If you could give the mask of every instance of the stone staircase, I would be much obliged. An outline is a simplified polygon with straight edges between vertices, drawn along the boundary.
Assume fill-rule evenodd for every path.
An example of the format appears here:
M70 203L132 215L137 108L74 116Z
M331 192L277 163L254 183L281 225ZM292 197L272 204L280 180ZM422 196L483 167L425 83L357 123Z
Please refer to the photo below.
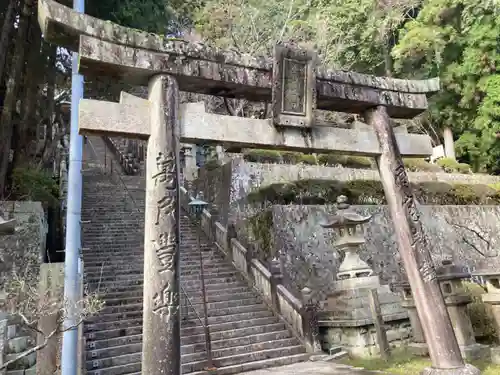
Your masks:
M11 319L5 319L6 324L5 328L6 332L4 332L5 338L3 353L0 352L0 355L4 355L3 361L7 362L18 357L22 353L31 348L35 345L35 340L30 332L23 330L19 324L16 324L16 321ZM5 375L34 375L36 372L36 353L33 353L17 361L7 368Z
M98 290L106 303L102 311L85 322L84 331L86 342L85 365L88 375L140 374L141 366L143 262L144 194L140 176L124 176L121 181L129 186L128 192L120 183L113 182L99 169L88 168L84 173L83 182L82 233L85 280L91 290ZM203 265L208 301L208 312L214 361L218 374L223 375L304 361L308 359L308 355L298 339L289 332L281 319L270 311L257 294L240 276L238 272L206 238L202 238ZM181 286L185 293L180 297L183 302L181 329L182 374L207 374L205 339L202 321L203 313L199 257L196 238L196 229L184 214L181 223Z

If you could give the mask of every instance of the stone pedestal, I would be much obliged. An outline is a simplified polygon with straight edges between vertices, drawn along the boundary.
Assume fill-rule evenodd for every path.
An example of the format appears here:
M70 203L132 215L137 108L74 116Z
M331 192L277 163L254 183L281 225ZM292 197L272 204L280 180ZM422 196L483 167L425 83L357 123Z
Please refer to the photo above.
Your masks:
M409 349L414 353L418 355L427 355L428 353L427 345L426 344L423 330L413 298L411 290L409 283L402 283L401 286L403 299L401 302L401 306L407 310L410 321L412 334L410 341L408 345Z
M359 256L357 251L364 242L364 236L360 225L369 221L371 217L362 217L349 209L349 205L345 201L345 197L339 197L338 202L339 212L327 223L321 225L325 228L334 228L338 230L339 237L335 243L336 248L345 252L345 258L340 266L337 276L338 280L333 283L333 291L323 304L323 310L319 315L319 325L326 333L322 339L323 343L323 349L328 351L332 346L342 346L351 356L368 357L380 354L380 344L377 340L376 324L382 325L387 337L383 345L398 346L407 342L410 336L411 328L406 310L402 308L399 296L391 292L387 285L381 286L379 277L374 275L373 270ZM375 320L370 304L369 295L372 289L377 290L380 312Z

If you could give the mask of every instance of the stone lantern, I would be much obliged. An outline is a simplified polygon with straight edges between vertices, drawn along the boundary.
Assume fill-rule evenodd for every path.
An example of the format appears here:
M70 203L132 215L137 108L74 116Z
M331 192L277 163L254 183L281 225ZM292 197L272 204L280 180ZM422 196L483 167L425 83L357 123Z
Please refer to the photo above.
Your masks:
M385 326L388 340L394 347L406 342L410 334L410 326L407 313L401 306L399 296L391 292L389 285L381 285L379 278L365 261L360 258L359 253L360 248L365 242L363 225L370 221L371 216L363 216L351 210L345 196L340 196L337 200L338 213L320 225L326 229L334 229L336 236L334 244L335 249L343 251L345 255L332 286L332 291L328 296L318 317L318 324L321 332L325 332L323 339L323 349L328 351L339 346L343 347L350 355L364 357L368 357L379 353L376 336L375 324L370 305L369 295L372 289L376 289L380 305L381 314Z
M408 281L404 281L398 285L401 290L403 299L401 303L402 307L407 309L409 317L412 330L412 336L411 341L409 344L409 348L416 354L422 355L426 355L428 352L422 327L413 297L410 285Z
M483 278L486 282L486 288L487 292L481 296L484 303L490 305L492 314L495 322L496 328L497 336L500 342L500 272L497 268L496 270L484 270L474 273L474 276L478 276ZM500 364L500 347L491 347L491 358L492 362L496 364Z
M351 286L360 287L365 283L367 285L378 282L378 277L373 275L373 270L360 257L358 253L359 249L365 242L363 228L362 226L370 221L371 216L362 216L349 209L350 205L347 202L347 197L342 195L337 198L337 214L331 218L328 222L320 223L321 226L326 229L333 229L338 232L338 237L334 243L336 249L345 253L345 257L339 268L337 275L338 282L335 284L342 289L350 289Z
M464 266L454 265L450 260L445 260L436 270L441 289L449 315L453 325L454 332L461 350L463 357L467 360L472 360L487 357L490 351L489 347L476 343L473 329L471 321L467 311L467 305L471 303L472 299L467 293L463 284L463 279L469 279L471 275Z

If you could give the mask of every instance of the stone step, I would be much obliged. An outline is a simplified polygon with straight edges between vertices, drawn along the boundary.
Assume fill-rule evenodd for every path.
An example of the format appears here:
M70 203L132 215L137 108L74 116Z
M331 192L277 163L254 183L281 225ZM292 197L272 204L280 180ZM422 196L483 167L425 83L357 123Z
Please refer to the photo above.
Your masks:
M268 341L244 345L234 346L222 349L214 349L212 346L212 354L214 359L220 358L224 358L233 356L250 355L254 352L256 352L273 349L300 346L298 339L292 337L279 340ZM182 356L182 361L188 363L202 361L206 359L206 351L196 352L198 353L187 354Z
M246 315L247 319L243 320L236 320L228 321L224 319L219 319L217 323L211 323L216 319L212 318L209 318L209 324L211 335L219 331L223 331L234 330L242 328L254 327L255 326L272 324L278 322L278 318L274 316L268 312L265 312L259 316ZM183 335L188 336L198 335L204 333L204 327L199 323L190 327L186 326L185 327L181 326ZM233 316L233 319L238 319L237 317Z
M142 316L139 318L132 319L113 321L97 322L84 325L84 334L91 333L91 332L95 333L99 333L103 331L107 331L117 329L124 329L133 327L141 325L142 327Z
M86 280L86 282L90 288L94 291L110 290L111 291L116 289L114 288L133 288L139 286L143 286L143 277L138 277L140 278L135 278L127 280L103 280L96 279L90 280Z
M211 341L212 351L221 350L233 347L249 345L267 342L294 338L288 330L279 330L279 331L259 333L251 335L220 340ZM206 351L205 341L190 344L183 345L181 349L183 354L192 354Z
M115 313L111 313L107 314L99 313L96 315L90 317L85 320L85 324L90 324L101 323L109 321L115 321L123 319L123 320L136 319L142 317L143 312L142 310L143 304L138 304L137 310L127 311Z
M110 291L103 291L99 294L99 298L105 302L106 300L113 299L119 299L129 297L143 297L143 288L141 287L137 288L133 287L134 288L128 288L122 291L108 292Z
M225 331L210 331L210 336L212 341L226 340L245 337L259 334L277 332L285 330L285 326L284 323L278 321L277 319L273 320L268 318L264 319L261 319L245 327L237 328ZM204 332L199 331L192 335L188 335L185 331L183 336L181 339L183 345L202 343L205 341L205 337Z
M205 284L214 284L234 281L241 280L237 275L237 271L225 271L220 273L205 273L204 276ZM185 284L189 284L191 282L196 282L201 283L201 275L181 275L181 282Z
M120 365L103 369L99 369L87 371L87 375L118 375L129 374L141 371L141 365L140 361L135 363L129 363L124 365Z
M117 268L115 271L111 272L106 271L96 268L96 271L91 272L86 269L84 275L86 279L93 280L99 279L104 280L125 280L132 276L143 276L143 268L141 264L138 268L136 263L134 269L132 265L129 269L121 268ZM215 268L204 270L204 275L205 279L210 279L216 277L224 277L227 275L233 275L237 273L234 267L230 266L225 266L222 268ZM193 270L186 272L181 267L181 278L186 281L201 279L200 270Z
M263 311L269 311L265 305L258 303L252 303L254 304L246 305L229 307L223 308L225 307L220 308L208 309L208 314L209 318L215 318L224 316L227 317L238 314L242 314L257 313ZM188 308L186 318L191 320L196 319L196 314L191 310L193 309ZM203 316L203 305L199 305L194 308L196 308L199 316Z
M276 347L269 349L264 349L259 351L230 355L226 357L214 358L214 366L218 368L246 364L250 361L262 361L267 359L283 357L284 356L291 356L303 353L305 352L305 348L300 345L294 345L296 346L282 347ZM202 360L194 362L183 364L182 367L183 372L202 371L206 365L206 360Z
M243 372L251 371L273 367L283 366L293 364L293 363L304 362L308 360L310 355L306 353L301 353L292 355L275 358L271 358L260 360L253 361L229 366L221 367L217 369L217 375L228 375L237 374Z
M216 286L222 285L226 285L231 284L232 287L235 284L242 284L241 278L236 276L234 271L233 274L228 274L223 277L220 276L216 277L205 278L205 285L207 289L216 289L211 286L218 285ZM193 289L197 289L201 287L201 278L189 278L183 277L181 281L186 291Z
M106 349L111 348L116 346L133 345L139 343L142 345L142 326L141 328L141 333L133 335L121 337L106 339L94 340L86 343L87 352L95 350Z
M234 281L230 281L214 283L205 283L206 291L209 292L213 292L217 291L221 292L229 288L245 287L248 288L241 280L235 279ZM185 292L189 295L194 291L201 291L201 280L194 280L186 282L187 281L183 280L181 282L183 288Z
M139 303L125 304L121 305L107 306L103 307L98 313L99 314L114 314L127 312L136 311L142 311L143 307L142 301Z
M143 257L120 258L114 259L111 258L107 260L105 259L100 259L88 257L83 257L84 265L84 273L87 268L95 269L93 268L109 267L120 268L129 266L132 262L138 262L138 265L143 265Z
M207 295L207 308L210 310L214 310L224 308L236 307L245 305L254 304L262 302L262 299L254 293L250 291L245 292L231 294L223 294ZM202 309L203 301L202 295L200 291L196 296L187 294L192 305L196 308L201 307Z
M135 353L142 353L142 336L140 341L133 343L128 343L124 345L102 348L103 349L88 350L87 348L86 355L86 360L90 361L118 356L123 355Z
M124 353L126 354L100 359L88 360L85 364L87 371L91 371L99 369L105 371L110 368L120 366L141 362L142 356L142 350L134 353Z
M116 293L129 291L136 290L143 290L143 280L134 280L134 283L127 283L107 282L99 284L100 283L91 284L87 284L92 292L98 293L101 295L105 293Z
M103 273L102 275L90 276L84 274L84 279L88 284L98 283L99 281L106 282L114 281L119 282L125 282L135 280L142 280L144 275L140 274L125 275L109 274L105 274Z
M103 330L94 332L90 332L85 335L87 341L100 340L106 340L120 337L137 335L142 333L142 322L136 326L130 327L121 328L117 328L109 330Z

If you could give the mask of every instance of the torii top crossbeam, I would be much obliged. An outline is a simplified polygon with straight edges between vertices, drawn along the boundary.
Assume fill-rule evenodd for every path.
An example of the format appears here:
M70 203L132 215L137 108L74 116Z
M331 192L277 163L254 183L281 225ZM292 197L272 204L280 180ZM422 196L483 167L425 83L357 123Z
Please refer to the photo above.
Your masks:
M103 75L115 77L133 84L146 84L151 76L161 73L167 73L175 76L179 84L180 90L227 97L244 98L255 101L269 101L271 97L273 59L264 57L258 57L212 48L202 44L173 39L135 29L125 27L80 13L52 0L39 0L39 20L45 39L79 53L79 71L85 75ZM321 66L316 66L317 109L351 112L361 112L378 105L384 105L392 118L412 118L427 109L427 95L439 90L439 79L415 81L378 77L351 72L329 70Z

